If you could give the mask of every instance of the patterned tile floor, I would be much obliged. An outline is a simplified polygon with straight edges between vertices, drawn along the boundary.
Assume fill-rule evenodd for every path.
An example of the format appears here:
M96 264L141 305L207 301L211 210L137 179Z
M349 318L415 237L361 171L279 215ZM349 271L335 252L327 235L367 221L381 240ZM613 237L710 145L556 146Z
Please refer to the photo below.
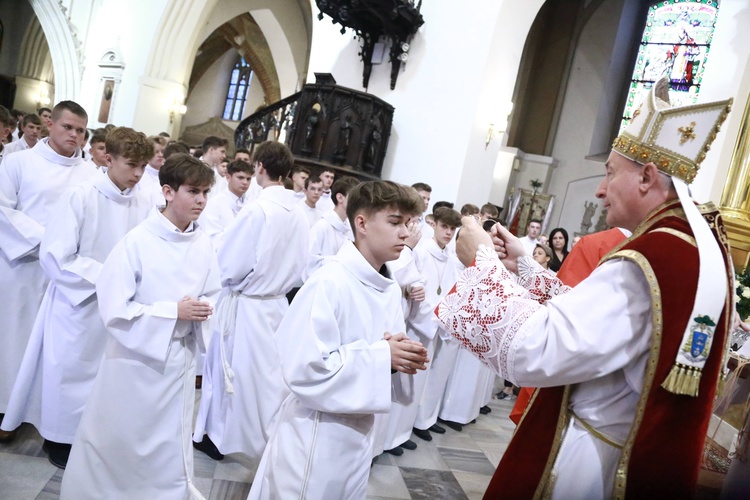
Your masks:
M494 470L509 442L514 426L508 418L512 402L494 400L489 404L493 411L487 415L480 415L475 424L466 425L461 433L450 429L443 435L433 434L433 441L426 442L412 436L418 447L413 451L406 450L402 456L396 457L386 454L377 457L371 471L367 500L394 499L480 499L483 494ZM63 471L50 464L41 448L43 440L32 426L24 423L14 443L0 444L0 498L7 500L58 500ZM245 500L258 464L239 455L230 455L220 462L215 462L202 453L195 451L195 484L208 500Z

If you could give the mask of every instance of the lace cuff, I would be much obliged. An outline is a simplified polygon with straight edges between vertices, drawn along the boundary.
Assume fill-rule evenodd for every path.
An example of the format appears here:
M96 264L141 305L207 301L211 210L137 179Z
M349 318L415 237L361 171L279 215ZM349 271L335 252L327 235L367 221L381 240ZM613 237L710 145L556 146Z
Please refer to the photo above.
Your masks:
M454 290L442 300L436 311L439 319L448 332L476 355L480 360L502 376L508 377L509 369L508 362L513 341L527 319L536 311L542 307L538 299L517 283L515 277L503 266L493 248L480 245L476 258L476 265L468 268L460 275Z
M531 297L541 304L555 296L567 293L571 288L563 283L560 279L553 275L550 271L546 270L530 256L522 256L517 259L518 274L517 283L528 291Z

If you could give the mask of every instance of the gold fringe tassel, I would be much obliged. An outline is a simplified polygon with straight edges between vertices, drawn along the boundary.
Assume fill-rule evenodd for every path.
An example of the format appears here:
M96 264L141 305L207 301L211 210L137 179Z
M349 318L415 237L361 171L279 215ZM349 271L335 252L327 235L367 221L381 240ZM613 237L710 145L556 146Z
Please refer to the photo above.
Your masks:
M677 362L671 369L666 379L661 385L664 389L675 394L697 397L699 393L699 389L701 373L700 369L683 365Z

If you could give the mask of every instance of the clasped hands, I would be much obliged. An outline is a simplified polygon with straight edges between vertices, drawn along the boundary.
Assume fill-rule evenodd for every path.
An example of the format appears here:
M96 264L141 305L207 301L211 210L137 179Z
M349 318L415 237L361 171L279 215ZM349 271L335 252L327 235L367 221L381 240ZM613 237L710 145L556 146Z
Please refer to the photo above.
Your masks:
M520 240L498 222L491 229L489 233L485 231L480 223L470 216L464 216L462 220L462 225L456 244L457 257L467 268L474 261L480 244L494 248L503 265L511 272L517 275L517 258L525 255L525 250Z
M403 333L399 333L394 335L386 332L383 338L389 343L391 356L391 365L392 369L408 374L416 374L418 370L426 370L426 364L430 361L427 357L427 350L420 342L411 340Z

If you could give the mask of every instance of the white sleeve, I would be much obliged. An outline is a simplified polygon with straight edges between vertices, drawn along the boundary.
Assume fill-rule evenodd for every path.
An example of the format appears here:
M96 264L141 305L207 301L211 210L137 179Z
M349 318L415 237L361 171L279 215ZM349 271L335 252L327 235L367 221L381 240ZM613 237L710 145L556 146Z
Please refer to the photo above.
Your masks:
M8 159L6 158L0 171L0 248L8 260L12 261L25 256L34 254L38 251L38 247L44 233L44 227L21 211L17 210L18 202L18 190L21 183L22 167L15 158Z
M590 277L568 292L554 287L546 289L551 298L542 305L538 297L522 287L494 255L481 259L478 254L477 265L464 270L457 284L457 291L445 298L439 307L439 317L445 328L499 375L523 386L540 387L573 384L608 374L624 367L647 350L651 332L651 301L650 289L642 272L636 264L622 259L609 261L595 270Z
M77 306L96 292L95 286L102 264L92 258L80 256L79 253L81 225L86 215L80 189L75 188L67 192L52 214L40 246L40 262L50 280L56 284L58 289L73 306Z
M254 203L243 208L234 220L224 231L223 240L218 250L218 259L220 267L222 284L231 287L235 287L247 280L253 272L258 261L259 242L265 229L265 214L258 203Z
M135 299L138 277L141 273L140 264L134 252L128 250L127 241L123 240L115 246L102 267L96 287L99 310L107 330L127 349L160 362L165 362L177 321L178 311L178 302L160 301L149 304L138 303Z
M320 286L311 287L307 285L301 289L286 314L276 333L276 344L280 355L283 375L287 385L303 404L315 410L332 413L364 414L385 413L390 410L392 397L390 351L388 341L380 340L372 344L363 339L342 345L342 337L333 302L348 298L338 297L336 291ZM351 329L357 325L348 325Z

